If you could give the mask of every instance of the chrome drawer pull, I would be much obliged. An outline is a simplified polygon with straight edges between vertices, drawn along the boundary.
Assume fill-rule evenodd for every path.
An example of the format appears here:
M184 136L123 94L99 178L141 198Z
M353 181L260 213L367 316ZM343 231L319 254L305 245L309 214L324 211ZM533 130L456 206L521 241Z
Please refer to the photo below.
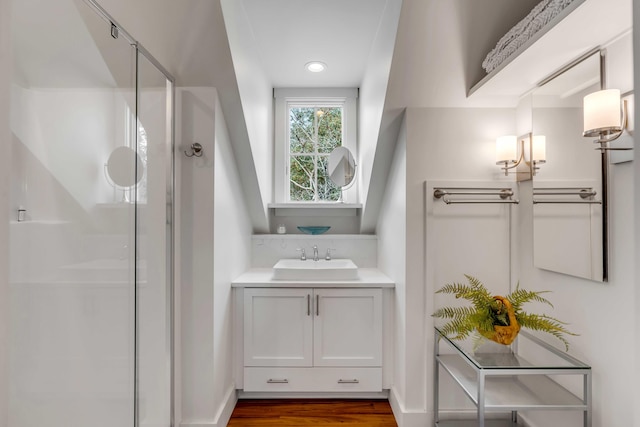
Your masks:
M339 379L338 382L340 384L358 384L359 382L359 380L357 379L348 379L350 380Z
M267 383L272 384L287 384L289 383L288 379L269 379L268 378Z

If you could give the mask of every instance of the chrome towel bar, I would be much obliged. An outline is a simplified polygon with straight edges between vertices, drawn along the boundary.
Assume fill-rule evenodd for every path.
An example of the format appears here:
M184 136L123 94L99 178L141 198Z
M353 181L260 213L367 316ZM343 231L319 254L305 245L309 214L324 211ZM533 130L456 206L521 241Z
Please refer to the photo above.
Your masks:
M461 187L453 187L449 188L441 187L439 188L434 188L433 198L440 199L446 204L518 204L520 200L512 199L514 192L512 188ZM451 196L497 196L499 199L474 199L468 198L452 199Z
M592 187L561 187L555 188L551 187L549 188L533 188L533 204L602 204L602 201L596 200L594 198L597 193ZM545 199L536 199L536 196L575 196L579 196L580 200L572 199L555 199L551 198Z

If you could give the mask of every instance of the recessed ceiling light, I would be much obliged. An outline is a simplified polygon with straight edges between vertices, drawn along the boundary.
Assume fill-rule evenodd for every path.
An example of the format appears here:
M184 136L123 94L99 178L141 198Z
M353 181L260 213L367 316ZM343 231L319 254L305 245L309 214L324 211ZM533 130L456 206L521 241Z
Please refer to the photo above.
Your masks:
M316 73L324 71L327 67L325 63L317 61L313 61L306 64L305 63L305 67L308 71Z

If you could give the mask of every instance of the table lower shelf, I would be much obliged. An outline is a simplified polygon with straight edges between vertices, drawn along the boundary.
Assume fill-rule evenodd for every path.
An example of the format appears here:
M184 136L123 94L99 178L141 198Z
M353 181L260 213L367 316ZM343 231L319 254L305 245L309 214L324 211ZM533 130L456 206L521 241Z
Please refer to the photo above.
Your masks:
M486 376L485 393L485 410L490 411L545 409L546 410L587 410L587 404L557 383L544 375L523 374L517 375L499 375L499 370L495 370L492 376L489 371ZM460 385L470 399L477 405L478 387L477 373L458 355L439 355L438 360L441 367L453 377L456 382ZM577 371L567 370L566 375Z

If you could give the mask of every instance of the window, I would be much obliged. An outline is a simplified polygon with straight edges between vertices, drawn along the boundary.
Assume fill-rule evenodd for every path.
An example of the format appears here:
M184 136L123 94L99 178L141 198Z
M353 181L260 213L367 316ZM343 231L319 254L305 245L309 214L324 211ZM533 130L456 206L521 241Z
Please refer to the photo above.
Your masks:
M342 127L343 110L342 106L333 104L317 105L290 103L288 107L289 121L288 138L289 158L289 201L337 201L340 196L340 189L333 184L327 174L327 166L328 157L333 149L342 146L343 134Z
M328 158L333 149L346 145L353 153L355 146L355 97L357 90L318 89L310 90L280 89L276 91L276 202L334 202L340 199L341 189L333 184L328 176Z

